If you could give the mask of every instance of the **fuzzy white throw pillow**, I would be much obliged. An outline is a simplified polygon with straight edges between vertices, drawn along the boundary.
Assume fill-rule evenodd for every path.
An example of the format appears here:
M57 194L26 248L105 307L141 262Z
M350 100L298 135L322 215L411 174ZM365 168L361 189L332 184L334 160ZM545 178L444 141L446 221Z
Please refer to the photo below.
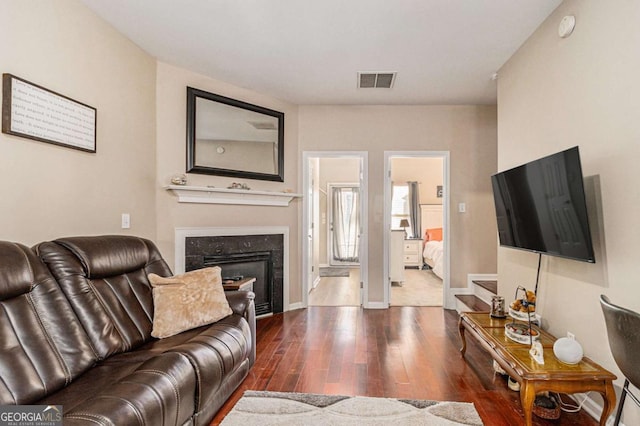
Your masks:
M158 338L163 338L175 335L181 332L215 322L233 313L225 296L221 276L221 268L216 266L192 271L183 274L165 278L152 273L148 277L153 289L154 310L152 336Z

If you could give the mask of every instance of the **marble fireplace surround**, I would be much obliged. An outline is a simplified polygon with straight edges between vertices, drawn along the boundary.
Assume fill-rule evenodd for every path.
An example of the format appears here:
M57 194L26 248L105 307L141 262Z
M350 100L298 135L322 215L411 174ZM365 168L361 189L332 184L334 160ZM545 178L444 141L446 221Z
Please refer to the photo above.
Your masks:
M256 235L283 235L283 299L282 301L283 311L289 311L289 228L277 226L244 226L242 227L201 227L175 228L175 273L180 274L185 272L185 257L186 239L189 237L247 236Z

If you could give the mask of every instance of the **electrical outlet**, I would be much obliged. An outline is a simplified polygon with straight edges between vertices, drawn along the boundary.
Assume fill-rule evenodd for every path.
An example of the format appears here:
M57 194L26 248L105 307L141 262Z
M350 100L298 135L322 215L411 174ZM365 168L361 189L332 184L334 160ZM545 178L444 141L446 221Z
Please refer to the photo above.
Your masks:
M130 214L128 213L122 213L121 218L121 228L124 229L130 229Z
M567 332L567 338L574 340L575 340L575 335L573 333L569 332Z

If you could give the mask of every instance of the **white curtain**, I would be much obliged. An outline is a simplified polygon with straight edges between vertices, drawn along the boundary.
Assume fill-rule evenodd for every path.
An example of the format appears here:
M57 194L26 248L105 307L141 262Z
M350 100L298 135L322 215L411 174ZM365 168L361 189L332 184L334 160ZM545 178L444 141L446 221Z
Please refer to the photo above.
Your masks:
M359 252L359 233L360 223L359 200L359 188L355 187L334 187L332 194L333 224L333 257L336 261L357 263L359 260L358 256Z

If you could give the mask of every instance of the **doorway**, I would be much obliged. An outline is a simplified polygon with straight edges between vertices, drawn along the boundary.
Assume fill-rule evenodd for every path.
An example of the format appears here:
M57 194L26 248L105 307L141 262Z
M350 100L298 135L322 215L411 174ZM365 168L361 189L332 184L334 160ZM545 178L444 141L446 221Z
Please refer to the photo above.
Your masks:
M448 210L449 152L415 152L385 152L385 190L384 229L388 230L385 234L385 269L388 279L384 294L386 305L391 306L443 306L449 290L449 247Z
M367 152L303 152L303 185L305 197L303 201L303 300L305 306L361 306L366 299L367 283L367 248L366 244L367 198L366 176Z

